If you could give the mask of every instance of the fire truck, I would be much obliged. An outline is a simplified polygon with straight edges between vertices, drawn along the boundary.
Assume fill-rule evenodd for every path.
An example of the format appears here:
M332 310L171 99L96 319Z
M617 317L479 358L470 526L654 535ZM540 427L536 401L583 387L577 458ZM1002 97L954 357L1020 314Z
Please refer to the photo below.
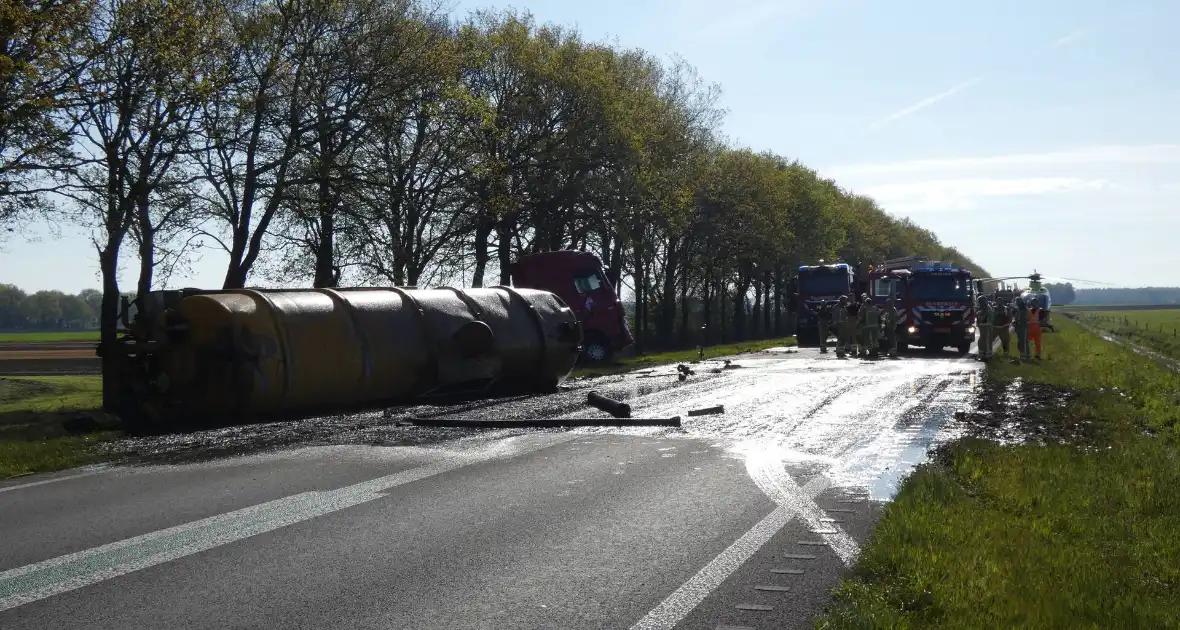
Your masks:
M981 290L980 281L974 281L970 270L947 262L930 260L916 256L889 260L881 264L869 266L859 273L861 292L868 293L874 302L883 307L889 299L897 299L900 312L898 328L899 346L904 349L910 346L921 346L934 353L948 346L955 347L962 354L967 354L975 337L975 299Z
M814 345L819 343L818 314L821 306L826 304L833 308L842 294L854 299L857 282L855 269L847 263L841 262L833 264L807 265L800 266L792 282L798 297L796 338L800 345Z

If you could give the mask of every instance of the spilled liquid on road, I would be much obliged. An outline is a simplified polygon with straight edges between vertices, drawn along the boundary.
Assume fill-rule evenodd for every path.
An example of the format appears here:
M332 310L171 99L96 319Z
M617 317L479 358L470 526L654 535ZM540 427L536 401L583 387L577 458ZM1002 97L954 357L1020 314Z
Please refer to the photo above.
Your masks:
M128 439L115 443L112 450L130 463L180 463L300 447L334 445L417 446L449 442L464 436L481 435L489 438L544 431L536 429L475 429L420 427L404 423L406 419L443 416L484 420L606 416L584 403L590 390L630 403L634 417L683 417L682 428L589 428L572 430L590 435L621 434L698 438L723 447L739 459L752 448L771 449L795 475L825 474L834 485L867 488L873 499L889 499L895 492L900 479L927 456L928 449L957 435L953 421L956 412L971 405L979 363L954 354L916 354L900 360L841 360L808 348L797 352L768 352L738 356L729 370L718 360L693 365L695 375L680 383L675 365L636 374L571 381L565 391L553 395L472 402L444 406L422 405L380 412L231 427L190 433ZM724 405L723 414L687 417L688 410Z

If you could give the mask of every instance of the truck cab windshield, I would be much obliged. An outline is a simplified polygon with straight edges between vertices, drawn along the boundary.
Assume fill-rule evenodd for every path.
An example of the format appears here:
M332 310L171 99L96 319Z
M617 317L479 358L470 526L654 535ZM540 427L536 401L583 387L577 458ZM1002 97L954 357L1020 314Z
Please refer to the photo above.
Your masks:
M589 293L599 290L603 285L602 277L598 271L589 271L575 274L574 279L575 289L581 294Z
M832 295L845 294L850 291L850 280L848 272L823 272L801 273L799 279L803 295Z
M920 274L911 279L909 292L911 299L922 301L965 301L970 299L970 281L966 276L951 274Z

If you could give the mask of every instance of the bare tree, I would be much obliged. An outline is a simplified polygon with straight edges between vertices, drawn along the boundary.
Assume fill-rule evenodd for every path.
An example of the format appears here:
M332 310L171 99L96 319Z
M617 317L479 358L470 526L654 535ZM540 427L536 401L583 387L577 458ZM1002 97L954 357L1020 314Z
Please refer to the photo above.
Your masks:
M71 87L77 102L70 114L76 137L90 163L69 174L69 194L77 203L77 220L93 229L103 283L103 298L100 318L102 346L110 349L115 341L119 294L117 273L121 248L130 230L137 230L141 263L138 293L150 291L153 277L156 236L171 215L153 213L152 201L171 187L169 177L187 148L196 115L214 80L206 64L219 12L216 6L160 0L102 0L93 15L90 40L74 52L79 63L84 62L85 70L74 77ZM104 406L112 403L108 380L104 379ZM104 370L110 368L110 354L104 356Z

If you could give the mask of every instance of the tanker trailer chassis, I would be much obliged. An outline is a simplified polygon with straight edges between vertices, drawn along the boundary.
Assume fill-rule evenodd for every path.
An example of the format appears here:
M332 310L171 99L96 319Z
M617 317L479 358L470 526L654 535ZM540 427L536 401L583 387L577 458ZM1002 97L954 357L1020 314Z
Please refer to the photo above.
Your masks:
M118 339L111 368L102 378L114 380L115 410L131 427L162 430L195 426L224 425L383 408L436 397L552 392L569 375L581 351L582 329L571 309L556 295L546 291L504 287L461 290L451 288L422 290L395 288L184 290L153 292L124 305L122 316L126 332Z

